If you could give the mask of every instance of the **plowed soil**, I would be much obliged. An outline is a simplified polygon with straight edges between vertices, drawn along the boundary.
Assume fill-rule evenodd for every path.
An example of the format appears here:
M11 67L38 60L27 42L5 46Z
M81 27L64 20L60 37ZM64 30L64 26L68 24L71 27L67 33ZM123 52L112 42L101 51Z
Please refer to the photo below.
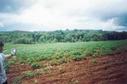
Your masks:
M74 61L67 63L59 65L53 66L53 68L50 73L45 74L32 78L23 79L22 82L22 84L127 84L127 52L123 52L125 53L113 54L115 55L109 55L101 57L95 58L88 58L84 60L78 61ZM12 65L9 71L8 78L8 80L9 84L12 84L12 80L17 76L18 76L24 71L31 70L31 68L29 66L25 65L17 65L19 66Z

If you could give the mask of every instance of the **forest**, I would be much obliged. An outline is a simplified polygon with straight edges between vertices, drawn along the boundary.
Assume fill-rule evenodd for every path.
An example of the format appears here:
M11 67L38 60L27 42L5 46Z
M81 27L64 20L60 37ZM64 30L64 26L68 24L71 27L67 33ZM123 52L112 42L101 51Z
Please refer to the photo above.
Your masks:
M127 39L127 32L123 31L124 32L110 31L94 30L70 30L66 29L68 30L64 30L50 31L31 32L25 31L12 31L0 32L0 39L7 43L22 44L27 44L42 43L46 43L63 42L78 42L95 41L99 41L116 40L122 40Z

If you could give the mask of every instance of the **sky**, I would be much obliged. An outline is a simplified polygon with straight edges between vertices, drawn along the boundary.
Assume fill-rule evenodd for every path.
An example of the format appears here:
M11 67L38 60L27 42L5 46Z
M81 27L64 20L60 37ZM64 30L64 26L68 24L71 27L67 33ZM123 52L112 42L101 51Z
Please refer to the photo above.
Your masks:
M11 31L15 30L30 31L49 31L60 30L71 29L69 30L76 29L87 29L113 31L127 31L127 0L0 0L0 31Z

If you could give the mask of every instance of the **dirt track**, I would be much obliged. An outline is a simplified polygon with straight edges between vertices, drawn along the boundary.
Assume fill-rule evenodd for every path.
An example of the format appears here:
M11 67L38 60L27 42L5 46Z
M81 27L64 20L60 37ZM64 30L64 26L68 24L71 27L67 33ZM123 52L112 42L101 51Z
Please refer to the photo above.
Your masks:
M50 72L52 73L41 75L40 76L27 80L29 79L24 79L22 82L22 84L127 84L127 53L123 53L119 54L116 54L111 56L107 56L96 58L89 58L85 60L79 61L75 61L68 63L56 66L54 66L52 71ZM10 69L8 76L9 82L9 84L11 84L11 79L12 81L14 77L18 75L22 72L30 69L30 67L24 66L23 70L22 71L21 66L12 66Z

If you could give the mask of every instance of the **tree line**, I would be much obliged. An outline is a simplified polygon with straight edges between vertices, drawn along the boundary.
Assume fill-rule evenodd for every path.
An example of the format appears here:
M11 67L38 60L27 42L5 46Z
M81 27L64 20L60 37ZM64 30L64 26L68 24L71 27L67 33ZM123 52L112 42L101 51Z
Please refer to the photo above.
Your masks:
M4 32L0 32L0 40L4 40L3 41L8 43L23 44L41 43L45 43L49 42L47 43L56 42L79 42L94 41L100 41L115 40L122 40L127 39L127 32L123 31L124 32L110 31L94 30L56 30L58 31L41 32L43 31L39 32L35 32L19 31L12 31Z

